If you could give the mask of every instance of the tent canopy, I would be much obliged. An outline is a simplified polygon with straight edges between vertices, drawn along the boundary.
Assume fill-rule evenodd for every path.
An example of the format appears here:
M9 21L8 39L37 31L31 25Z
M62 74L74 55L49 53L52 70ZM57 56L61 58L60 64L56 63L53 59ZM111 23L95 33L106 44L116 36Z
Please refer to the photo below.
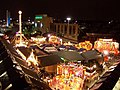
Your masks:
M76 51L81 52L82 52L86 50L85 48L81 48Z
M47 55L49 56L38 57L38 61L39 61L41 66L43 67L47 66L54 65L65 62L57 55Z
M57 55L62 58L67 59L65 60L72 61L83 60L85 59L81 56L83 55L81 55L77 52L73 51L61 51L53 53L53 54Z
M53 65L54 65L67 62L82 61L87 60L98 59L99 60L100 58L100 61L102 57L103 58L100 52L99 52L95 50L91 50L91 51L84 52L80 54L78 52L72 51L65 51L53 52L53 54L45 56L39 57L38 56L38 61L39 61L42 67Z
M102 53L98 52L100 51L95 50L91 50L86 52L81 53L81 54L85 59L85 60L89 61L90 60L96 59L98 63L99 62L100 63L104 61L104 57L103 57Z

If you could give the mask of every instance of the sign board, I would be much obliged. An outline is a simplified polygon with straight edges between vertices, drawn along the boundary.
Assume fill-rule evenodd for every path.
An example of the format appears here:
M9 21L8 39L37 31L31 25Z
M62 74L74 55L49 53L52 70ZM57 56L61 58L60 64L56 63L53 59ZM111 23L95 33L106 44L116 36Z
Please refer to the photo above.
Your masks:
M39 20L43 18L41 15L38 15L34 17L36 18L34 19Z

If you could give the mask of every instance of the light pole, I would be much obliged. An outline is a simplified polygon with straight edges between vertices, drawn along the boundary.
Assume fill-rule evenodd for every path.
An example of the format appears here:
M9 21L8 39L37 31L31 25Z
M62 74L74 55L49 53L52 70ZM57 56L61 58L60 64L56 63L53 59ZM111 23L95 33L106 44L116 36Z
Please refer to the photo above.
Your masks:
M20 39L20 45L22 42L22 30L21 17L22 11L17 12L19 13L19 27Z
M69 17L67 17L68 22L67 29L67 35L69 35L69 21L72 19Z

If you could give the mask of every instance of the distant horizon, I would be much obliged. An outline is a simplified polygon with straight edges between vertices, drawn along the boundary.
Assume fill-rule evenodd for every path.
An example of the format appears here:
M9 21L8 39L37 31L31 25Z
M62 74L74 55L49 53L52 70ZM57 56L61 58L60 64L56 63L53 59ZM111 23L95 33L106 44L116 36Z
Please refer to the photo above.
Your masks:
M63 19L69 16L70 16L75 19L80 20L120 20L120 10L119 12L120 7L119 2L120 4L120 0L103 0L105 1L97 0L77 0L73 1L69 0L36 0L28 0L30 1L24 0L3 0L1 1L0 10L0 18L5 18L6 16L6 10L9 10L11 13L11 17L14 18L18 18L18 12L20 9L23 13L22 12L23 19L29 17L34 18L35 15L38 14L44 13L51 17L51 16L55 18Z
M97 18L95 19L95 18L88 18L86 17L86 18L85 17L77 18L69 15L66 15L64 17L62 16L60 17L60 16L56 16L55 17L50 15L50 14L47 13L36 13L36 14L33 14L33 16L25 16L24 12L22 11L22 18L23 20L26 20L28 19L31 18L31 20L34 20L35 19L35 15L39 15L39 14L47 14L48 17L51 17L57 19L65 20L67 17L71 17L72 18L72 20L81 20L81 21L111 21L111 20L120 21L120 18L110 18L109 16L108 18L100 19L100 18L97 19ZM19 15L18 12L16 12L17 15L16 16L13 16L14 15L13 12L10 11L8 10L10 12L10 16L13 19L17 20L19 18ZM2 20L2 19L6 19L6 11L7 11L7 8L6 11L4 11L3 15L1 15L0 20ZM2 17L4 17L2 18ZM62 17L62 18L61 17Z

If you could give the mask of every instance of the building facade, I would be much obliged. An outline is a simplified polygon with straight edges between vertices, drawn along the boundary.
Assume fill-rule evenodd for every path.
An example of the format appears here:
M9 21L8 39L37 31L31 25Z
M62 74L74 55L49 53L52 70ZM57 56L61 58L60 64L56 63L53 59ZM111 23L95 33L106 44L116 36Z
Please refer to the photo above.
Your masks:
M66 37L64 38L74 39L72 40L77 40L78 34L79 33L78 30L79 27L78 24L69 24L68 26L68 23L52 23L51 26L51 31L56 32L57 35L60 35Z
M60 22L56 23L52 21L54 20L50 17L46 15L48 14L39 14L41 15L36 15L35 18L35 27L36 27L40 29L41 32L42 30L42 34L48 32L53 32L57 34L55 35L66 37L64 38L74 39L72 40L77 40L77 39L79 32L78 31L79 25L75 23L66 23L62 22L64 23L58 23Z
M35 18L35 27L39 28L42 33L45 33L50 31L50 24L54 22L53 21L52 18L47 16L47 14L39 14L41 15L36 15Z

